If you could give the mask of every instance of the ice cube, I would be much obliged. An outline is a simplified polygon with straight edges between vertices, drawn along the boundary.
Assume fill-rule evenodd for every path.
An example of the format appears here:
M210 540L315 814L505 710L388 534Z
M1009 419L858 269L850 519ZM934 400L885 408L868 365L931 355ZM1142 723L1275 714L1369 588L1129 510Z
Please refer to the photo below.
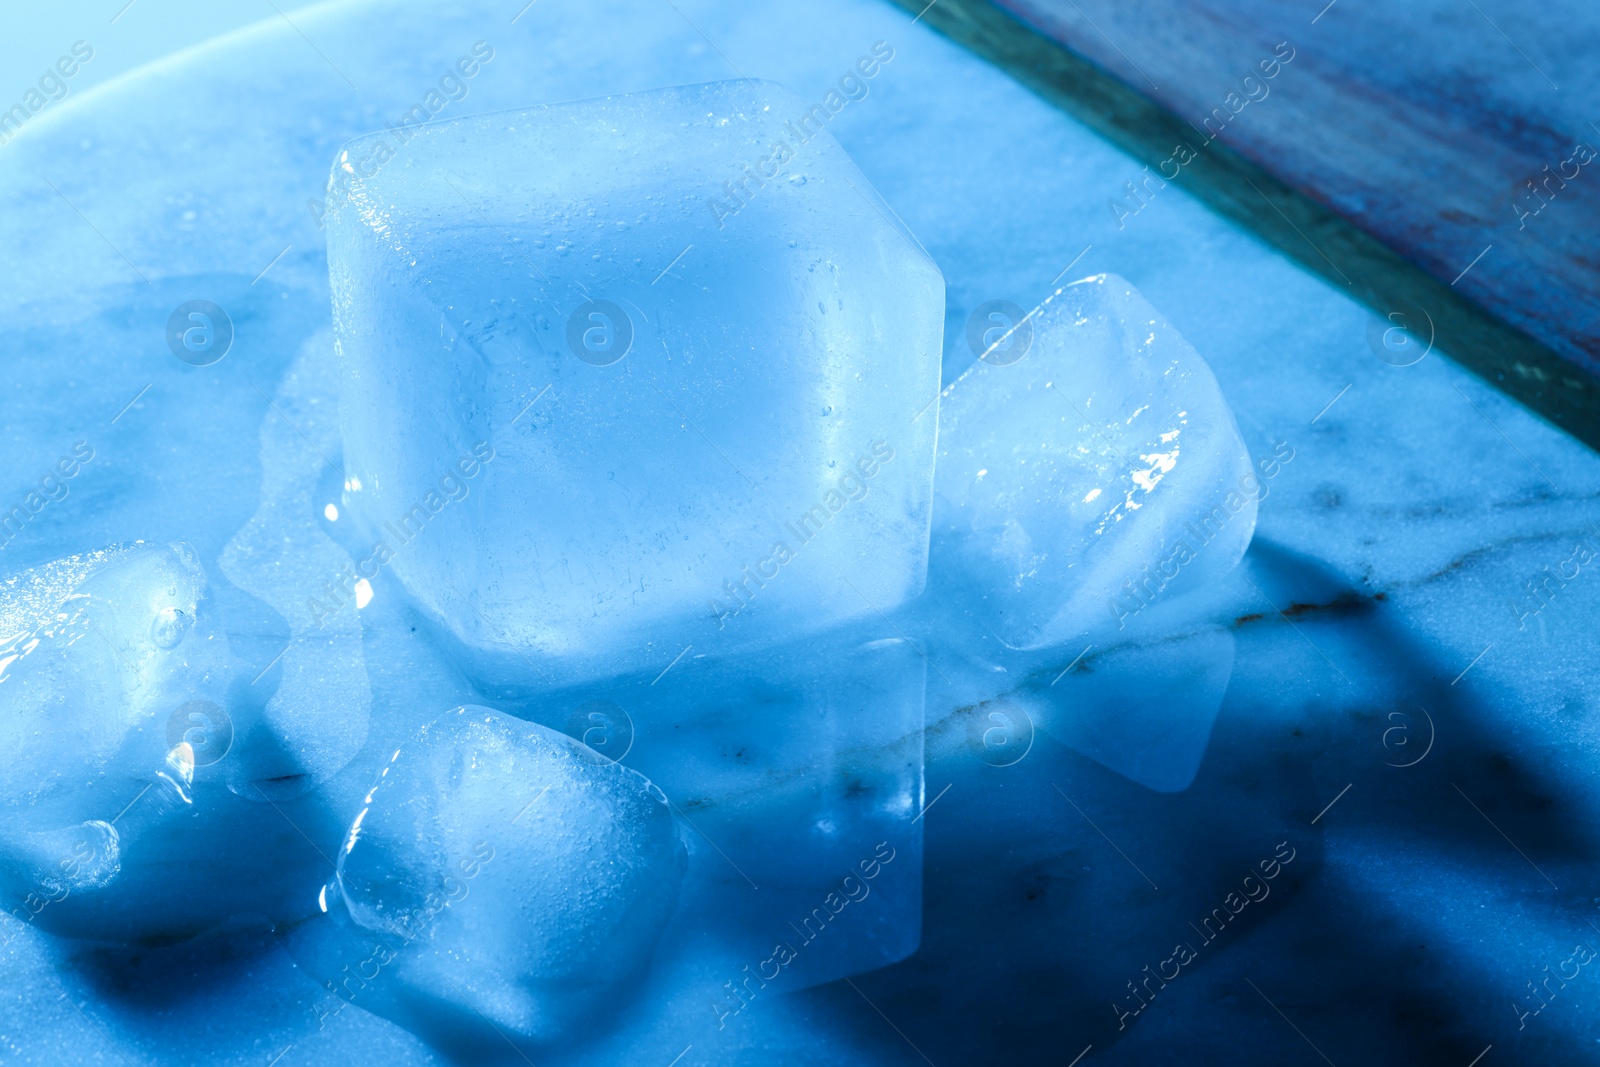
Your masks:
M154 545L136 543L63 559L10 578L0 588L0 713L7 758L0 761L0 802L15 809L13 821L35 831L95 817L110 819L129 798L112 794L126 782L150 779L163 771L175 743L167 737L170 714L196 697L221 699L232 675L226 640L199 615L207 583L197 555L188 544Z
M527 688L664 666L690 644L701 652L769 644L897 607L924 585L943 318L940 272L803 102L772 84L744 81L675 88L440 123L355 140L339 152L330 182L329 265L345 380L341 405L349 504L380 543L373 546L423 608L461 641L479 681Z
M504 1053L507 1038L531 1050L554 1041L574 1039L601 1009L621 1006L622 992L647 969L653 948L676 904L686 860L684 844L662 792L639 774L554 731L480 706L451 710L397 749L356 815L337 857L337 876L321 893L322 913L294 933L290 950L334 997L329 1014L352 1004L382 1016L459 1055L480 1060L485 1048Z
M186 891L210 865L186 854L178 864L171 854L205 833L204 818L217 810L193 803L196 779L214 780L210 765L227 752L227 741L194 725L203 708L222 718L236 671L225 637L212 625L206 605L206 577L191 546L135 543L60 560L12 577L0 587L0 725L6 757L0 761L0 883L28 920L62 935L131 940L190 931L209 922L190 907Z
M980 347L981 359L946 390L942 399L931 581L954 596L978 603L987 629L1011 648L1038 649L1097 632L1123 630L1140 612L1213 580L1239 562L1253 534L1260 483L1231 413L1208 366L1184 339L1126 280L1101 274L1060 288L1024 319L996 323Z

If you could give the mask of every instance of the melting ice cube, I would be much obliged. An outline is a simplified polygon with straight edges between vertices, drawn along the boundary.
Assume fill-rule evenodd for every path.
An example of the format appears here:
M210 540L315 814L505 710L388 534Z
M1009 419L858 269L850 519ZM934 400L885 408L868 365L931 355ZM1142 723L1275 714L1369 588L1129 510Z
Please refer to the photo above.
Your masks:
M374 536L373 554L463 646L480 680L528 688L665 666L689 644L702 652L766 645L894 608L920 592L925 573L943 317L943 280L936 267L803 103L773 84L745 81L676 88L441 123L355 140L338 154L330 184L329 257L338 342L345 371L342 412L348 502Z

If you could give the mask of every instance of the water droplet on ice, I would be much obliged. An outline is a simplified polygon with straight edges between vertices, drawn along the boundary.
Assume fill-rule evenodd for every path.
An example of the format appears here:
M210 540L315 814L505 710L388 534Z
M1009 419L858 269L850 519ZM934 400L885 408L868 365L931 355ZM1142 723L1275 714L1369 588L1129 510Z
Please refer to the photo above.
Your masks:
M182 610L170 607L158 612L151 624L150 633L150 640L163 650L170 650L179 644L188 630L192 620Z

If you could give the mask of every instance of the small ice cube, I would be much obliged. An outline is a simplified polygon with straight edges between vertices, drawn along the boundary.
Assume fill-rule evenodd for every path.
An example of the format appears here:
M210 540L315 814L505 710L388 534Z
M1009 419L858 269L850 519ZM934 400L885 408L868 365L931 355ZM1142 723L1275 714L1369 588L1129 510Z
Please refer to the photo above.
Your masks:
M994 343L943 395L931 564L935 583L982 603L988 629L1013 649L1053 646L1077 635L1124 628L1133 616L1227 571L1240 560L1253 534L1260 484L1228 406L1208 366L1180 334L1128 282L1111 274L1067 284Z
M110 819L128 798L105 794L106 781L147 779L163 770L172 747L167 731L169 714L195 698L221 699L231 676L226 640L199 616L207 582L195 551L185 543L156 546L139 543L62 559L8 579L0 587L0 731L7 757L0 761L0 802L18 809L16 817L34 829L94 818Z
M206 577L194 549L187 544L151 545L136 543L62 559L9 578L0 587L0 810L0 883L30 921L59 934L113 940L190 933L210 920L186 905L187 892L210 871L203 857L174 862L171 842L214 828L216 808L194 804L195 777L217 780L208 766L227 752L219 734L195 726L209 708L220 721L237 671L225 638L208 617Z
M467 706L446 713L396 750L352 822L337 858L337 876L321 893L321 914L295 933L290 949L334 996L409 1028L434 1044L469 1058L512 1039L529 1049L578 1035L600 1010L620 1007L623 993L647 969L653 948L676 904L687 853L665 797L648 779L561 734L481 706Z

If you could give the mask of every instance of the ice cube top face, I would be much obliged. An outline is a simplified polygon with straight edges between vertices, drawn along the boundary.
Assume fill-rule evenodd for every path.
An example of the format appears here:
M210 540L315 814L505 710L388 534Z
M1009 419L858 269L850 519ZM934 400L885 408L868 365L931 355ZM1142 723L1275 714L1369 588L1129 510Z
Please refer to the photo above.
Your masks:
M1145 607L1209 580L1237 564L1253 533L1260 486L1232 415L1209 368L1182 336L1125 279L1103 274L1061 288L1007 336L999 335L981 360L946 390L942 403L933 563L939 582L969 583L984 603L985 621L995 635L1012 648L1042 648L1085 634L1119 629Z
M435 124L353 142L338 155L331 183L329 253L337 338L346 377L341 406L348 500L394 557L386 560L414 597L485 661L532 662L551 681L664 664L689 643L706 652L774 642L897 605L919 592L925 576L943 316L943 278L806 105L775 85L745 81L686 87Z

